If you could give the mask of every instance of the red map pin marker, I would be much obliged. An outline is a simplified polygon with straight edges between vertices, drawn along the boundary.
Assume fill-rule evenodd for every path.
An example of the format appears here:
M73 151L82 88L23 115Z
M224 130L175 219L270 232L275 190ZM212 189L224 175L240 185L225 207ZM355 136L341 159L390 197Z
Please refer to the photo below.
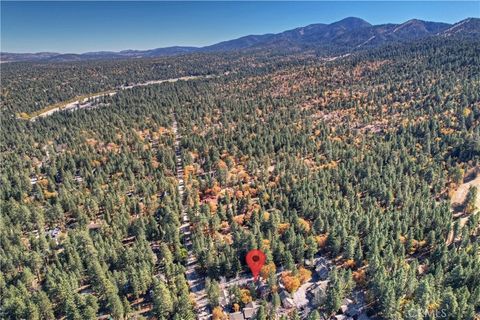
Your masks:
M254 280L257 280L259 274L261 269L266 261L266 257L264 253L260 250L256 249L249 251L246 256L246 261L248 265L251 270L254 277Z

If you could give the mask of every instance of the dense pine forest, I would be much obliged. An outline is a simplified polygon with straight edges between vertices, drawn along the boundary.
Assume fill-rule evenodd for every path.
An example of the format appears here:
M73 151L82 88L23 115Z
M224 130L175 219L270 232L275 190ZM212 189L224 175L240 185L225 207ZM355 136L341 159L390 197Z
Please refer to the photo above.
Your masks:
M480 310L480 219L478 213L479 195L474 183L480 174L480 42L476 39L446 38L386 46L332 59L323 59L313 51L297 52L254 51L250 53L198 54L152 59L55 63L39 62L2 64L0 234L0 273L1 319L196 319L196 303L185 275L190 254L195 254L197 272L203 277L211 319L228 319L256 304L254 319L327 319L348 314L342 307L358 306L354 319L478 319ZM209 75L213 77L136 87L99 99L96 107L58 112L32 122L18 116L37 111L52 104L78 96L151 80L175 78L190 75ZM268 255L259 283L249 281L226 285L230 280L250 277L244 258L248 250L260 248ZM179 193L173 124L177 119L185 189L183 196ZM193 245L187 249L181 229L184 209L189 219ZM300 308L296 297L305 290L309 303ZM328 276L319 275L319 260L326 266Z

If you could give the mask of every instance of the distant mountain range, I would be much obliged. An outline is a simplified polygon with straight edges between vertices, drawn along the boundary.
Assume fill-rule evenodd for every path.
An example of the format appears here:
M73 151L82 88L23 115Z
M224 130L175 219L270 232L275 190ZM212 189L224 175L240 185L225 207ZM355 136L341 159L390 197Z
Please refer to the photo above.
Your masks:
M118 52L104 51L79 54L64 54L51 52L29 53L0 53L1 62L28 61L79 61L84 60L136 58L169 56L199 52L224 52L240 50L257 50L268 49L272 50L318 48L331 51L344 52L379 46L388 43L409 41L429 37L448 37L454 35L461 35L467 37L480 37L480 18L469 18L453 24L425 21L413 19L401 24L394 24L372 25L366 21L359 18L351 17L329 24L314 24L275 34L251 35L203 47L186 47L178 46L145 50L126 50Z

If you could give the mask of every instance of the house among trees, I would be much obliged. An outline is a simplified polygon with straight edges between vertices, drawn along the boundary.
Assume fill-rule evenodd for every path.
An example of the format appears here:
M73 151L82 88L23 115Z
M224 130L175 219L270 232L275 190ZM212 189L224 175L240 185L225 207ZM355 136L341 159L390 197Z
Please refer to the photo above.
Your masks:
M242 311L235 312L229 314L229 319L232 320L244 320L253 319L257 312L259 308L259 306L254 302L248 302L250 303L246 304Z
M222 288L220 291L220 302L219 300L220 306L222 306L224 308L230 304L230 299L228 291L226 288Z
M256 303L252 301L247 304L243 310L244 315L245 319L250 319L254 317L259 307Z
M327 259L323 257L320 257L317 261L316 263L315 270L316 273L320 279L321 280L326 280L328 277L330 271L330 267L329 263Z
M59 144L55 145L55 151L58 153L64 152L66 150L67 146L67 144L63 143L64 144Z
M30 181L31 185L35 185L37 183L38 179L36 176L32 176L31 178L30 176Z
M356 301L351 299L345 298L343 301L342 305L340 308L343 314L344 314L355 319L358 319L362 315L363 319L368 319L368 317L365 313L365 304L362 299L361 301Z
M353 301L351 299L345 298L343 301L342 306L341 304L340 309L339 311L343 314L345 314L351 304L353 304Z
M326 299L326 295L329 281L327 280L323 280L325 281L319 281L315 283L307 293L308 296L311 301L313 301L314 306L315 305L320 305L324 303Z
M239 312L230 313L229 316L229 320L245 320L245 318L242 312L238 311Z
M55 240L56 244L60 243L59 242L58 236L59 236L61 229L58 227L53 228L55 229L51 229L47 231L47 233L51 238Z
M284 308L289 309L296 307L296 305L293 299L289 293L285 290L282 290L279 294L282 305Z

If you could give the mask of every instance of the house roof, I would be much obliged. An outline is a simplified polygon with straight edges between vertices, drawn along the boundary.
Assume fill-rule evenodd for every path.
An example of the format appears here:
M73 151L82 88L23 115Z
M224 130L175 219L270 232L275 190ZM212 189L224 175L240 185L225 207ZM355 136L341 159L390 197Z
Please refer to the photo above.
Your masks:
M249 319L253 317L256 313L258 309L258 307L254 307L256 308L244 308L243 311L245 319Z
M280 291L279 295L282 301L283 300L287 298L289 298L292 296L285 290L281 290L283 291Z
M232 320L245 320L244 316L242 312L233 312L235 313L230 313L229 315L229 319Z
M286 308L292 308L296 306L295 301L291 298L286 298L282 300L282 305Z

